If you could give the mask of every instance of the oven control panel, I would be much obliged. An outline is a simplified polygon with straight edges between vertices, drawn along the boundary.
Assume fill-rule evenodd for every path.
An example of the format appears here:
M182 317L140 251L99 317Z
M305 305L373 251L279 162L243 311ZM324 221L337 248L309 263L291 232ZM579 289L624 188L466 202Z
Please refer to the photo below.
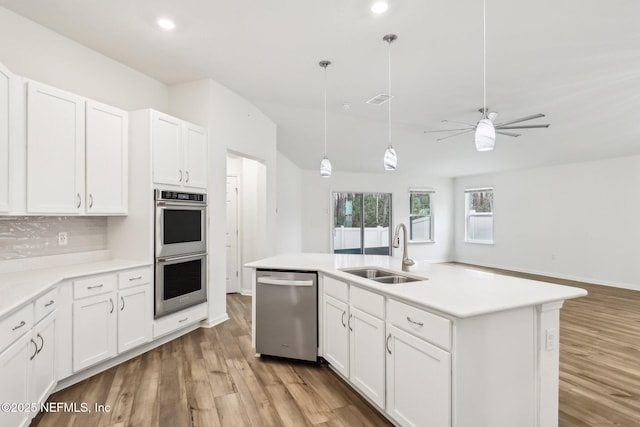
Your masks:
M158 201L174 201L185 202L206 203L206 194L180 192L160 190L156 190L155 195L155 199Z

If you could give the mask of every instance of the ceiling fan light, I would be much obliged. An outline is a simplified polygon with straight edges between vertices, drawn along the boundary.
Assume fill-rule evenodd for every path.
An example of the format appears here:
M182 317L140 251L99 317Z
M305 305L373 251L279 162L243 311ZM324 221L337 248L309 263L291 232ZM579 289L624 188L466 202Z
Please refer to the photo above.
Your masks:
M479 121L476 127L475 134L475 143L477 151L489 151L494 149L496 136L494 126L491 120L485 118Z
M320 166L320 173L321 177L326 178L327 178L331 177L332 173L332 166L330 160L325 156L322 160Z
M389 145L385 152L384 157L384 169L387 171L391 171L396 170L397 166L397 155L395 149L390 145Z

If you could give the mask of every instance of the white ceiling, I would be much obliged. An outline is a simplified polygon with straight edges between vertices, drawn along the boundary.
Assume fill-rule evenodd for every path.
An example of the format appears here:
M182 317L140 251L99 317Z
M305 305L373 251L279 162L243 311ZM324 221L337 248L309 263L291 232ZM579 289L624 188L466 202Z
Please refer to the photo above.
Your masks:
M399 35L392 47L393 143L399 155L399 171L418 170L430 175L455 176L640 154L640 3L636 0L541 0L535 1L487 0L487 102L490 110L500 112L499 122L541 112L548 116L534 123L551 122L551 128L525 130L519 139L499 135L494 152L476 152L469 134L436 143L437 135L422 132L449 127L442 119L477 122L482 101L482 0L390 0L390 9L383 17L370 13L371 0L233 0L229 1L209 0L0 0L3 6L170 85L209 76L251 101L278 125L278 150L304 169L317 169L323 153L323 71L317 63L326 58L334 63L328 68L329 153L335 171L382 172L382 156L387 144L387 109L363 103L374 95L387 92L387 45L381 38L389 32ZM169 34L156 29L155 20L163 14L176 20L177 29Z

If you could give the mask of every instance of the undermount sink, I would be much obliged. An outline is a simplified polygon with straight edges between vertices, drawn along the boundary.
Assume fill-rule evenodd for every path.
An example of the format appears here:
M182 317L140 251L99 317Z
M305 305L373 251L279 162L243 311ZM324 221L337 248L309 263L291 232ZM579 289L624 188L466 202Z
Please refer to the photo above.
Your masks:
M397 284L404 283L427 280L428 279L401 274L394 271L390 271L372 267L363 267L361 268L349 268L341 269L341 271L378 282L378 283L389 284Z

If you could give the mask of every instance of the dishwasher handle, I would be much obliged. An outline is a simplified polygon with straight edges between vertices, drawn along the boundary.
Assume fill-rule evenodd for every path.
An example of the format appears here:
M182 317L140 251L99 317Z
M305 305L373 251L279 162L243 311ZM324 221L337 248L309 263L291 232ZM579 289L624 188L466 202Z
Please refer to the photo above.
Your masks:
M256 280L260 284L272 285L283 286L292 286L305 287L309 287L313 286L314 282L313 280L302 280L282 279L278 279L270 277L260 277Z

